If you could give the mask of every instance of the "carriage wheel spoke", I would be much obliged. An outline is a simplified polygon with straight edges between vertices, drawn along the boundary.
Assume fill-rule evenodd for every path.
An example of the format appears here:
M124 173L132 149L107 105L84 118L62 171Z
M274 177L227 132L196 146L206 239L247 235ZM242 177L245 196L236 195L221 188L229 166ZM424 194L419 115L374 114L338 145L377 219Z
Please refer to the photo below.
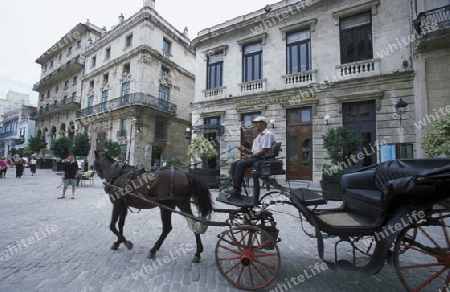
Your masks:
M267 280L266 276L262 272L254 263L253 261L252 264L252 265L257 272L264 281L268 281Z
M434 239L432 239L430 235L426 232L425 231L422 227L422 226L419 225L418 227L427 238L437 247L441 249L442 249L436 242Z
M240 255L240 252L238 251L236 251L232 249L231 248L226 246L220 245L220 247L237 255Z
M251 284L252 287L255 286L255 285L252 272L250 268L247 268L248 271Z
M274 270L276 270L277 267L275 266L270 265L264 262L262 262L258 260L254 259L254 262L259 264L267 268Z
M442 267L444 268L442 269L433 275L431 276L421 284L421 285L414 289L414 291L419 291L423 288L429 284L438 277L444 272L448 269L446 267Z
M240 263L238 262L236 263L231 267L227 270L223 272L226 274L227 274L236 268Z
M450 246L450 240L447 228L441 212L439 214L440 216L441 226L443 230L444 235L446 240L447 246Z

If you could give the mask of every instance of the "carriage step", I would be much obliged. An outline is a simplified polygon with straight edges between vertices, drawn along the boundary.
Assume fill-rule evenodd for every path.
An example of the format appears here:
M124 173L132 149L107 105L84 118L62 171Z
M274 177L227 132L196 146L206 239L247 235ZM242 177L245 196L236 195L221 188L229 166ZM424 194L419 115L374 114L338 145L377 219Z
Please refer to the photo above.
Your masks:
M302 188L298 188L300 189L290 189L290 195L293 196L304 205L308 206L315 205L322 205L327 204L327 202L320 193L320 192L308 189Z
M242 207L245 206L253 206L253 201L254 197L252 196L243 196L240 198L239 199L230 197L230 195L224 192L220 192L218 197L216 199L217 201L230 205Z

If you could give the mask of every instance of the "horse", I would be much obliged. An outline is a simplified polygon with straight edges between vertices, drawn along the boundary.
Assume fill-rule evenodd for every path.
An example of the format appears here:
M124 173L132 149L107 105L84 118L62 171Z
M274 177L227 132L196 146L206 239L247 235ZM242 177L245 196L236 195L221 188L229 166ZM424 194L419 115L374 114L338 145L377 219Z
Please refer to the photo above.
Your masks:
M112 158L105 154L94 151L95 157L94 163L100 178L106 180L105 191L108 194L113 207L110 225L110 230L116 235L118 239L111 247L112 250L117 250L122 242L128 250L133 248L132 242L127 240L123 234L123 229L129 206L138 209L151 209L157 206L150 201L141 198L135 194L143 194L160 203L172 209L176 207L181 211L190 215L193 215L191 207L191 199L196 205L202 217L209 216L213 209L211 195L207 186L203 181L179 169L171 167L162 168L155 172L136 171L135 167L130 165L123 165L118 163ZM154 258L165 239L172 229L171 219L172 211L159 207L161 212L162 232L155 244L150 250L147 256L149 258ZM194 231L196 242L196 250L191 262L196 263L200 262L203 247L200 235ZM115 227L118 220L118 229Z

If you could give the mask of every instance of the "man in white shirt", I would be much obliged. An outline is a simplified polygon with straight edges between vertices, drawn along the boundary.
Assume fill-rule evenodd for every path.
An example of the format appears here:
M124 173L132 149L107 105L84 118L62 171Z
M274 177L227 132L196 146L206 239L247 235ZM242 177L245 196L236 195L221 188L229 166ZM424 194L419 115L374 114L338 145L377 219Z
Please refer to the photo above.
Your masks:
M231 174L233 181L233 186L224 191L228 193L233 197L236 198L241 198L241 192L242 182L244 175L246 169L252 167L254 163L262 159L264 155L269 151L272 145L275 141L275 138L272 132L268 131L266 128L267 125L265 117L260 116L252 120L256 127L258 135L256 137L253 142L253 145L251 150L242 145L235 147L242 152L241 160L234 162L231 167Z

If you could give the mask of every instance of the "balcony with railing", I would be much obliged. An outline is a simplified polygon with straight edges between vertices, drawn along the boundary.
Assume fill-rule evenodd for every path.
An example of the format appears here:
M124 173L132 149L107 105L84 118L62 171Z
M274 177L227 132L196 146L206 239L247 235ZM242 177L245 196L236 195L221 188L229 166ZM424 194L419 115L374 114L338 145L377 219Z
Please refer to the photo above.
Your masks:
M261 79L257 80L248 82L241 83L239 84L240 90L242 94L249 94L261 92L266 90L266 79Z
M282 76L282 77L287 88L289 88L301 86L306 86L313 83L316 83L316 78L317 70L308 70L310 71L297 72L299 73L291 74L287 74Z
M450 36L450 5L442 7L419 13L417 17L413 22L413 26L418 36L414 41L414 47L416 50L429 49L437 49L445 47L448 47L448 40Z
M221 86L223 87L218 87L210 89L204 90L204 96L206 99L217 98L224 98L225 96L226 90L226 86Z
M49 74L43 78L38 82L34 84L33 89L35 91L41 91L45 90L51 86L53 82L52 81L56 80L59 75L61 79L67 78L83 68L85 62L83 57L77 56Z
M155 109L172 115L176 115L177 110L177 106L170 102L156 97L148 94L140 93L131 93L109 101L100 103L96 105L82 109L77 111L76 115L77 119L84 118L88 116L94 115L98 115L109 111L116 110L130 106L143 106Z
M17 131L7 131L3 133L0 133L0 139L15 138L17 134Z
M35 116L36 118L49 114L54 114L61 111L74 109L78 109L80 105L81 98L77 96L73 96L61 100L61 101L48 105L37 110Z
M380 58L376 58L367 60L354 62L338 65L335 66L338 71L337 75L343 78L356 78L372 76L381 75L380 66Z

